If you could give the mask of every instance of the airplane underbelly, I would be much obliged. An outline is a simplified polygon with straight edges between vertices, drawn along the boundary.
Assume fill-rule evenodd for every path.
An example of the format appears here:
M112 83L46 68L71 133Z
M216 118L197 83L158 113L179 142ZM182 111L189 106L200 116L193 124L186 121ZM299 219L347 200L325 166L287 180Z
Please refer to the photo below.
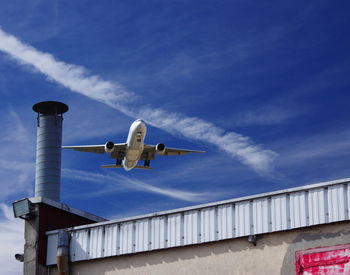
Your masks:
M123 167L127 169L127 170L131 169L137 165L137 161L134 161L124 160L123 165L125 166Z
M139 149L128 149L126 155L126 159L129 161L137 161L140 157L142 152L142 148L141 150Z

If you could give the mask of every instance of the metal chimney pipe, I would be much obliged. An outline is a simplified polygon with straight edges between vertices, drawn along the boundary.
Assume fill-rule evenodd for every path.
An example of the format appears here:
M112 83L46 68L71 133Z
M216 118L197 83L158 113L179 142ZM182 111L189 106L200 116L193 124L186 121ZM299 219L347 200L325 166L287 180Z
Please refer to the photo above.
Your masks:
M35 197L44 197L59 202L60 200L60 189L61 167L61 149L63 113L67 112L69 108L66 104L60 102L50 101L46 101L35 104L32 108L38 114L37 135L36 160L35 192Z

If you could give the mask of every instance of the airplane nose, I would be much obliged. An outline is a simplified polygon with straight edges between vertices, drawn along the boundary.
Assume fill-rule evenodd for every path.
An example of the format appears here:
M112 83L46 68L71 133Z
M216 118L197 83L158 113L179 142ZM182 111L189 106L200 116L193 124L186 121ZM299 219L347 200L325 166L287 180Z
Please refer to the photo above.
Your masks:
M139 131L146 129L146 125L142 119L139 119L135 120L133 124L138 130Z
M139 128L139 126L144 127L145 126L145 122L143 120L139 119L138 119L134 122Z

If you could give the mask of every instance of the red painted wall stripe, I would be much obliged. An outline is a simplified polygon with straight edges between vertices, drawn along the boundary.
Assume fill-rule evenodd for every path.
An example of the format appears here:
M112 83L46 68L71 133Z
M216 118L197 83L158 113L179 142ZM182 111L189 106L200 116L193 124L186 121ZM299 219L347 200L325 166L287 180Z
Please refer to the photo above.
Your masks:
M296 274L298 275L325 274L323 275L332 274L334 275L339 274L350 274L350 243L345 245L341 245L325 247L319 247L296 252Z

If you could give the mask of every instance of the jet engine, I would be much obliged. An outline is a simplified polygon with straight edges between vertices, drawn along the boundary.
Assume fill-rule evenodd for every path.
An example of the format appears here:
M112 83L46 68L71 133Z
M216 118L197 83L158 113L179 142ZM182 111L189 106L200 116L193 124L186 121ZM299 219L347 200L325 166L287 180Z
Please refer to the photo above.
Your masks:
M164 155L166 151L166 148L164 144L160 143L158 144L157 144L155 149L156 149L157 154L162 155Z
M110 153L112 153L114 149L114 143L111 141L107 141L105 144L105 152Z

